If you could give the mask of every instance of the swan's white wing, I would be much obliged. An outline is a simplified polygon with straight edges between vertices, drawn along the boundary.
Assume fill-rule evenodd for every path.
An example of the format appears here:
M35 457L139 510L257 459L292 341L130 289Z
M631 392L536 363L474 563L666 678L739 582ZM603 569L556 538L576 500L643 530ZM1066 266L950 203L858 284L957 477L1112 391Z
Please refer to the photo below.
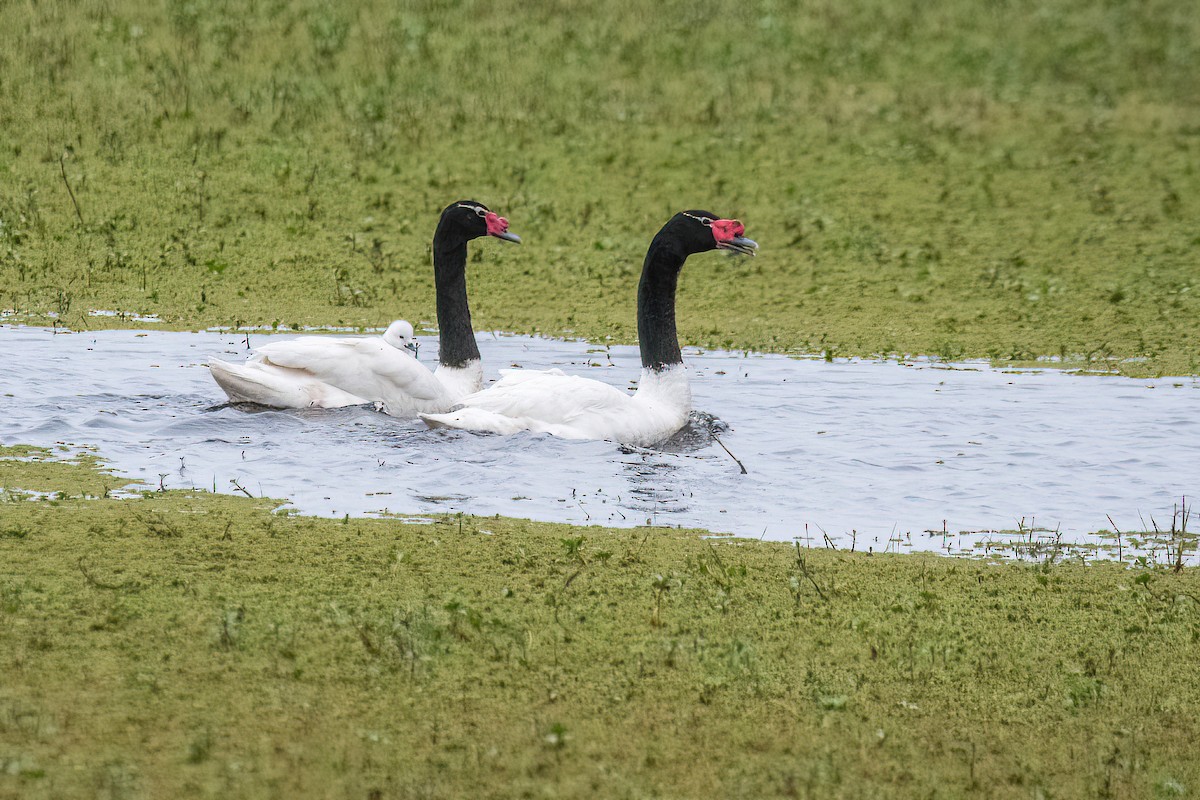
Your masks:
M339 385L345 381L353 381L376 352L385 349L396 351L377 337L366 339L337 338L318 336L307 336L300 338L268 343L257 348L253 359L285 368L303 370L324 381Z
M381 339L360 341L355 348L356 356L363 368L363 377L367 377L385 403L396 403L401 395L414 401L416 407L428 403L450 403L445 386L436 378L434 373L405 349L394 347Z
M633 400L629 395L607 384L591 379L566 375L559 369L545 371L525 370L506 371L502 379L489 388L463 398L459 403L464 407L476 409L507 417L535 420L546 425L571 425L588 416L618 413Z
M260 361L250 361L238 364L215 360L208 363L213 377L226 393L232 402L251 402L280 408L334 408L365 404L367 400L315 379L302 371L276 367Z
M525 369L515 369L510 368L497 370L502 377L497 383L513 384L547 375L565 377L567 374L558 368L551 368L543 370Z
M634 445L649 445L662 440L686 424L691 401L686 372L683 368L657 373L644 369L638 394L631 396L605 383L576 376L568 376L557 370L542 372L530 370L508 372L492 387L464 398L452 412L420 415L432 428L443 427L508 434L524 431L541 432L572 439L608 439Z
M443 401L445 389L429 369L404 350L393 347L378 337L349 338L304 337L299 339L270 343L256 349L256 359L283 368L302 371L320 381L372 401L403 405L404 397L414 402L414 407Z

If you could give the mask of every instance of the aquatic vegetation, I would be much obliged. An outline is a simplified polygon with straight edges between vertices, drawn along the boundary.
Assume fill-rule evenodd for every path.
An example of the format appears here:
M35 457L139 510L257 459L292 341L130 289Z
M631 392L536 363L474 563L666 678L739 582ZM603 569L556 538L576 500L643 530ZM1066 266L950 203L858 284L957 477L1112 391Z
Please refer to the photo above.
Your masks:
M1071 366L1133 373L1200 373L1200 308L1195 279L1200 22L1185 1L1093 5L1057 0L1032 9L1019 2L854 5L612 0L570 9L500 0L459 13L436 3L399 6L368 0L333 10L308 0L251 4L82 1L5 4L0 10L0 121L0 309L79 327L129 325L129 314L157 314L170 328L247 324L384 325L392 319L434 320L434 295L427 254L429 225L449 198L469 195L491 200L532 235L527 249L481 253L470 266L476 327L632 341L640 233L680 207L716 205L749 219L767 248L752 265L698 264L679 293L682 340L694 345L836 355L906 353L1016 361L1055 355ZM118 310L121 317L88 317L90 309Z
M1192 678L1200 651L1200 572L1052 561L1007 565L930 556L870 555L653 528L614 531L460 515L409 526L397 520L319 519L273 513L274 501L198 492L148 491L130 500L74 497L75 465L47 462L64 497L1 507L0 566L0 795L17 797L346 796L498 797L551 791L560 796L959 796L986 790L1002 797L1154 797L1165 786L1197 787L1198 685ZM11 485L40 464L0 459L0 484Z
M99 458L87 450L59 445L56 452L45 448L22 445L8 446L0 445L0 475L6 478L0 485L0 502L4 497L4 492L20 491L60 496L89 498L108 497L116 490L129 485L131 480L114 475L106 469ZM14 475L19 475L19 481L11 480Z

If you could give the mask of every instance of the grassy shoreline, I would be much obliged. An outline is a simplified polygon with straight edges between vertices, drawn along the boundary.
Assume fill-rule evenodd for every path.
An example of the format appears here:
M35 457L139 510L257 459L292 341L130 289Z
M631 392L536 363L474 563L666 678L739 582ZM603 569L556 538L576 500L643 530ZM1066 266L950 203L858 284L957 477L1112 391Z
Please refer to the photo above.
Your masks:
M602 796L909 797L913 796L1182 797L1195 791L1200 774L1193 757L1200 689L1191 677L1200 651L1200 573L1094 564L1001 564L926 556L870 556L658 529L611 530L478 517L442 517L424 527L391 520L328 520L270 513L274 502L191 492L148 492L139 499L105 499L94 465L44 461L27 450L0 461L0 483L63 494L0 505L0 797L315 797Z

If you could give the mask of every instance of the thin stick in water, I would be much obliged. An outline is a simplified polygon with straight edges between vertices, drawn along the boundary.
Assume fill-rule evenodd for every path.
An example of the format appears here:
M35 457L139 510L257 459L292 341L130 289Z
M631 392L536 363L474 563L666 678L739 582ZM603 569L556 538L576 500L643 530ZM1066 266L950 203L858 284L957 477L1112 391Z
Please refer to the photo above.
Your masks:
M744 465L729 449L721 440L719 436L713 433L713 438L737 464L741 470L741 474L748 474L748 472Z

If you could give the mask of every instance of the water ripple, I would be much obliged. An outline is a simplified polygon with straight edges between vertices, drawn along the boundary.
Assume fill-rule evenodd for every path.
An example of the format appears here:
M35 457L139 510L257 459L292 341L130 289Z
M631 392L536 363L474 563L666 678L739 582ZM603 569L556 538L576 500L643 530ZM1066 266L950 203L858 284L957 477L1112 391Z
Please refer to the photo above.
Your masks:
M201 361L243 352L241 336L228 334L112 331L58 335L47 329L0 326L7 367L0 395L0 443L59 444L91 445L120 472L158 486L236 491L235 486L289 500L302 511L321 515L456 512L508 515L577 523L683 525L777 539L796 537L873 549L944 549L956 530L982 531L1038 524L1087 542L1109 526L1106 514L1135 529L1140 515L1169 516L1173 502L1200 489L1194 437L1200 402L1196 378L1144 380L1070 376L1051 371L1003 372L975 364L964 370L923 363L798 360L775 356L687 352L697 409L686 428L658 449L629 448L605 442L570 442L539 435L495 436L428 430L415 421L389 418L369 408L282 411L226 404ZM481 334L479 347L493 375L497 366L560 367L625 388L638 373L638 349L612 346L602 358L591 344ZM436 359L436 341L422 347L423 360ZM746 465L745 476L720 443Z

